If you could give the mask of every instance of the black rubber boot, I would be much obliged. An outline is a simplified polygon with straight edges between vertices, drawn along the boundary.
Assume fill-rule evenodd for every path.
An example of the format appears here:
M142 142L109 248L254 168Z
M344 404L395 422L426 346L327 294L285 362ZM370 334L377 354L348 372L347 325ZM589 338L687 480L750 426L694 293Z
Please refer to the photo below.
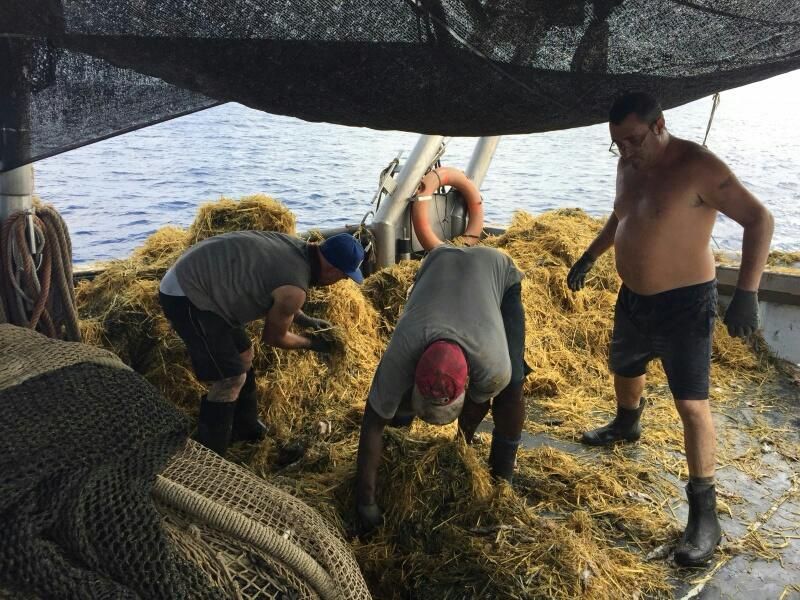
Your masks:
M510 440L500 435L493 431L489 460L490 472L493 477L506 480L510 485L513 480L513 474L515 466L517 451L522 439Z
M232 429L235 407L235 402L210 402L205 395L201 401L198 426L194 439L204 446L224 457L231 441Z
M675 562L681 566L704 566L709 562L721 540L721 530L716 511L716 496L714 484L694 487L691 481L686 487L686 491L689 504L689 513L687 525L681 540L674 554Z
M247 373L245 382L240 392L237 400L233 423L232 441L258 441L264 439L267 431L266 425L259 419L257 394L254 371L252 367Z
M646 399L642 397L637 409L627 409L618 405L616 417L608 424L599 428L583 433L582 442L589 445L596 446L609 445L619 441L629 442L639 440L641 432L640 418L646 404Z

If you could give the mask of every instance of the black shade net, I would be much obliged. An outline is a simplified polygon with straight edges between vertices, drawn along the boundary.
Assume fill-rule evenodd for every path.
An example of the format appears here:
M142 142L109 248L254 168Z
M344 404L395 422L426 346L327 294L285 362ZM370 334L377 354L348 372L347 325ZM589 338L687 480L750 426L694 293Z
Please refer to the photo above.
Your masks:
M573 2L526 0L2 0L0 14L0 171L116 134L230 100L268 112L340 124L463 136L537 132L605 122L610 101L621 91L636 89L654 92L666 108L800 67L800 3L796 0L589 0Z

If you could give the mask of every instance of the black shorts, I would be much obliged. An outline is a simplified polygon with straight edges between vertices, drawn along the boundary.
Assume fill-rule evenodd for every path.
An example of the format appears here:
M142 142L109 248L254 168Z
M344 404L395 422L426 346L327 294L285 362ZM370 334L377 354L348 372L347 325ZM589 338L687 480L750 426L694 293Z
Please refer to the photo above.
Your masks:
M501 302L501 313L507 340L508 350L512 368L511 384L518 384L524 381L526 377L531 371L524 358L525 344L525 315L521 297L521 284L517 283L506 289Z
M661 360L673 397L677 399L708 399L710 362L714 323L717 310L717 296L716 279L710 282L675 289L653 295L645 296L634 293L623 284L617 299L609 362L612 372L623 377L637 377L645 374L648 362L657 356Z
M189 353L194 371L200 381L212 382L243 374L247 371L240 355L251 347L250 337L242 327L231 326L225 319L213 312L200 310L185 297L165 295L159 292L159 299L165 315L175 330L185 343Z

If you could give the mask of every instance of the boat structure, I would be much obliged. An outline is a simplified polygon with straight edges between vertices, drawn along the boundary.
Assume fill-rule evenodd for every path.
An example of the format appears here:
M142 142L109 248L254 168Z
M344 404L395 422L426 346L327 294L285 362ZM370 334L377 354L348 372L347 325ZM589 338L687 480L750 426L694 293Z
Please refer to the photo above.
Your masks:
M567 272L604 225L576 205L533 215L522 206L509 224L484 224L480 189L504 134L541 132L605 122L611 100L622 90L650 90L667 108L800 68L800 5L773 0L756 3L598 0L569 2L411 0L394 2L231 0L6 0L0 14L0 524L5 532L0 557L0 598L397 598L420 599L523 598L732 598L789 600L800 593L800 253L772 252L759 289L760 332L744 340L731 337L718 318L713 341L710 396L717 434L717 511L724 533L719 550L705 567L681 568L672 559L689 511L682 491L688 476L680 421L661 366L650 364L641 440L598 450L581 444L581 433L614 413L614 391L606 360L619 281L611 251L600 258L579 293L567 288ZM265 189L241 198L207 199L188 228L165 224L126 258L74 269L67 223L34 193L34 162L72 149L230 101L302 119L420 133L416 144L377 173L375 195L353 204L346 226L298 232L292 211ZM422 259L439 242L494 247L509 255L523 274L527 414L513 485L492 481L488 467L490 420L482 422L474 445L466 445L454 425L386 428L378 498L385 524L369 535L359 533L354 490L359 431L371 380L399 318ZM204 387L194 376L185 348L158 305L159 282L171 265L192 245L215 235L238 230L277 231L315 241L350 232L365 250L363 286L348 280L309 292L305 313L332 322L341 351L328 358L255 344L258 410L268 429L263 441L233 444L224 459L190 439ZM716 270L721 313L729 302L738 278L738 258L720 254ZM447 149L452 135L477 139L468 164L450 164ZM247 329L259 341L261 323Z

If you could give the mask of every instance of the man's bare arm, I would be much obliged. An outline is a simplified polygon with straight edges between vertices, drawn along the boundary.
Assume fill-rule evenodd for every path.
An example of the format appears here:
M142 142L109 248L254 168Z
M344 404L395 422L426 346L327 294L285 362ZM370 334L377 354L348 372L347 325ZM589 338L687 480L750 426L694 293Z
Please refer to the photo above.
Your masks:
M571 267L567 276L567 286L573 291L579 291L584 287L586 276L592 268L597 258L612 246L613 247L618 221L615 213L612 213L608 220L594 240L583 254Z
M304 349L311 347L311 339L289 332L289 328L293 321L295 316L302 306L306 298L306 292L298 287L286 285L276 288L273 292L274 303L266 315L262 341L271 346L284 349Z
M599 233L587 249L586 252L595 260L608 250L614 245L615 236L618 223L618 218L613 211L607 221Z
M737 288L747 291L757 291L761 277L769 252L774 226L774 220L769 210L750 192L740 182L723 161L709 152L703 158L703 171L701 175L700 196L704 202L740 224L744 228L743 236L741 264Z

